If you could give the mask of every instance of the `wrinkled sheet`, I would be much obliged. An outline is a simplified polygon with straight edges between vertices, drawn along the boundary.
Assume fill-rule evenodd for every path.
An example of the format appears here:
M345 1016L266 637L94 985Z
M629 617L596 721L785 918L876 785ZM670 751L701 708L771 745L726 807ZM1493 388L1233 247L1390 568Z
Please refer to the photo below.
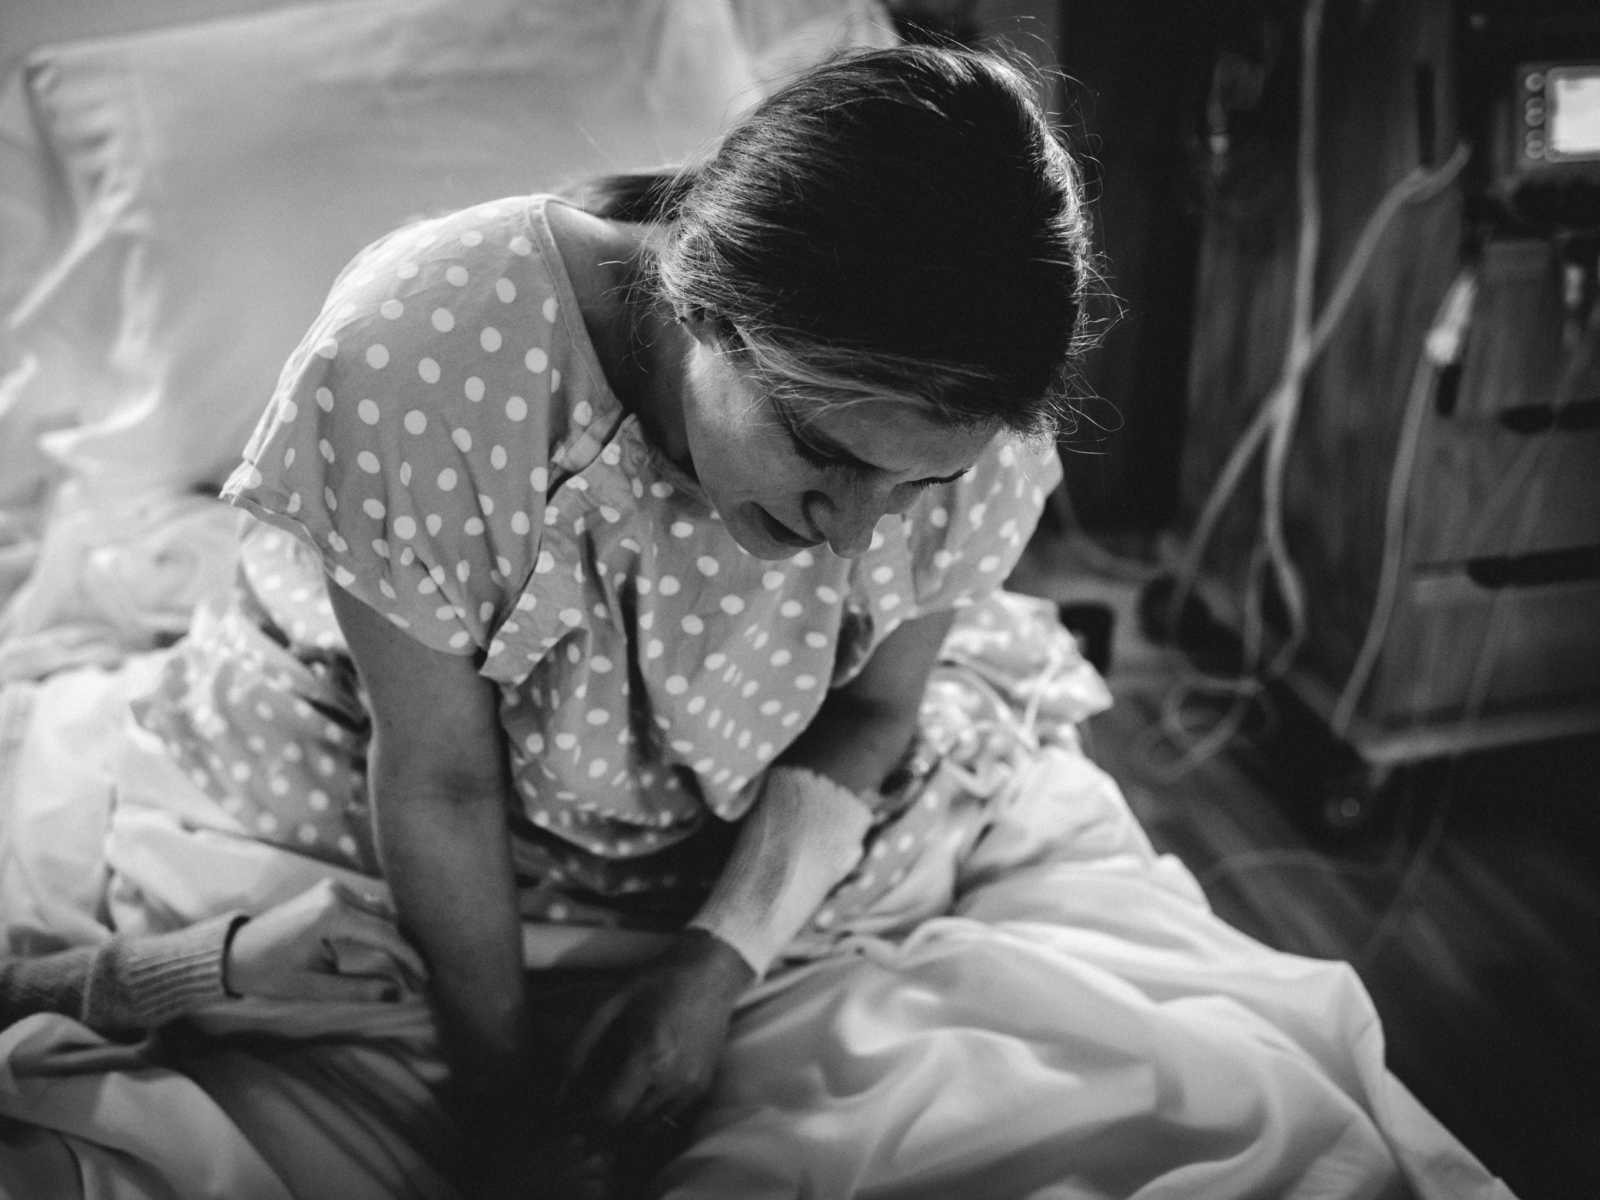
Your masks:
M115 667L138 653L169 642L184 634L198 603L225 594L236 564L240 514L217 500L191 493L101 494L80 479L62 485L31 521L23 510L0 510L0 683L44 679L60 671L86 666Z
M1067 778L1082 788L1071 800L1095 850L1000 873L962 897L953 916L926 922L901 945L864 944L856 961L818 964L746 1011L700 1140L667 1174L669 1196L1074 1197L1390 1197L1507 1196L1384 1068L1381 1028L1358 979L1346 966L1277 954L1211 917L1172 862L1152 859L1120 812L1114 788L1081 765L1046 762L1037 785L1054 790Z
M1151 847L1115 784L1069 743L1046 739L986 802L980 830L911 878L895 900L916 927L870 922L753 990L737 1014L725 1062L691 1146L659 1179L660 1196L692 1198L836 1197L1279 1198L1471 1200L1511 1195L1384 1068L1382 1032L1369 999L1348 965L1280 954L1232 929L1210 912L1190 872ZM171 1068L108 1045L67 1018L33 1017L0 1034L0 1188L48 1151L69 1154L87 1197L450 1196L438 1165L449 1130L432 1090L444 1078L423 1006L413 998L384 1014L326 1005L225 1004L199 1019L210 1035ZM159 927L237 903L266 904L329 872L327 866L248 839L147 746L130 737L113 772L118 790L105 847L113 910ZM594 931L576 938L580 961L636 961L656 944L646 937ZM546 926L525 931L529 963L568 962L576 934ZM923 920L928 904L949 913Z

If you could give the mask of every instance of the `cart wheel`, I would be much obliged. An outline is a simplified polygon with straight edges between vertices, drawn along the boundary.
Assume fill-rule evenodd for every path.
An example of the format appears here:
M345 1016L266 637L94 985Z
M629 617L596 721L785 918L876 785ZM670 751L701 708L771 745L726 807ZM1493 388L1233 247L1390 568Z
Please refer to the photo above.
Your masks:
M1323 777L1317 817L1320 830L1329 836L1343 839L1360 836L1374 831L1390 813L1396 799L1398 777L1392 766L1357 762L1331 767Z

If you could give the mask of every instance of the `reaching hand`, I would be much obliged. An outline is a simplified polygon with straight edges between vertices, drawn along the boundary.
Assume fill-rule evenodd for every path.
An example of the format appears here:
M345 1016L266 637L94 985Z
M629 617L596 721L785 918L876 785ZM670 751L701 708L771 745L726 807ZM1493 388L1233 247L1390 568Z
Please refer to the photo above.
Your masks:
M595 1013L575 1042L562 1092L603 1131L613 1135L626 1129L647 1141L674 1140L671 1132L680 1128L708 1091L722 1051L735 1001L752 980L752 970L730 946L702 930L690 928L678 937L667 952L649 964Z
M364 896L342 883L327 878L296 897L244 922L233 935L226 954L224 977L230 990L240 996L282 1000L321 1001L382 1001L399 999L404 991L418 991L427 973L421 958L399 933L387 902L376 896Z

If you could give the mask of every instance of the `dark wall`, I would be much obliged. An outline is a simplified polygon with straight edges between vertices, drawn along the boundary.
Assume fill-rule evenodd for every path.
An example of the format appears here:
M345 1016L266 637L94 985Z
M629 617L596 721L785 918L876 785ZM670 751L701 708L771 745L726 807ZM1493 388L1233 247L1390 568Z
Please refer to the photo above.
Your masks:
M1061 0L1057 25L1060 64L1069 76L1066 119L1087 154L1101 245L1107 260L1108 284L1124 310L1087 366L1086 381L1100 400L1091 403L1080 438L1063 450L1068 492L1079 524L1092 531L1158 531L1174 516L1184 423L1187 357L1198 240L1199 187L1194 140L1203 107L1213 53L1212 20L1205 6L1180 0Z

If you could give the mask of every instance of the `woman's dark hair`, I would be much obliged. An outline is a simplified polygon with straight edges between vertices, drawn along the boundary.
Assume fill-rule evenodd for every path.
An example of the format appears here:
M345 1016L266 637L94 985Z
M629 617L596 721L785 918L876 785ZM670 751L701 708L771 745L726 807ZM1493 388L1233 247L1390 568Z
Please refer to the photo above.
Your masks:
M920 397L953 423L999 424L1024 433L1052 433L1065 418L1069 373L1090 340L1085 309L1094 269L1076 166L1050 128L1027 74L989 53L943 47L903 46L843 56L814 68L762 101L729 132L709 159L672 174L619 176L591 185L579 201L598 215L664 225L654 271L660 295L681 315L707 322L766 386L813 399L889 394Z

